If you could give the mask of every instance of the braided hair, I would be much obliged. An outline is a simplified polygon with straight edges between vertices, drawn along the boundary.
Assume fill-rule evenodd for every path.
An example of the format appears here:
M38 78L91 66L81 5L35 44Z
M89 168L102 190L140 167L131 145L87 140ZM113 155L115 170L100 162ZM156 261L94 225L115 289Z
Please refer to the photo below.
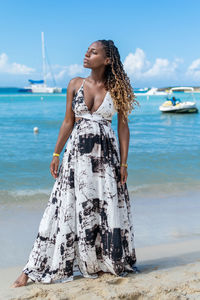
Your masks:
M120 55L118 49L114 44L113 40L96 40L101 43L105 51L106 57L110 58L110 64L106 65L104 76L104 80L105 89L109 91L114 103L116 110L122 112L123 120L128 120L128 116L136 104L139 104L135 96L128 77L123 67L123 65L120 59Z

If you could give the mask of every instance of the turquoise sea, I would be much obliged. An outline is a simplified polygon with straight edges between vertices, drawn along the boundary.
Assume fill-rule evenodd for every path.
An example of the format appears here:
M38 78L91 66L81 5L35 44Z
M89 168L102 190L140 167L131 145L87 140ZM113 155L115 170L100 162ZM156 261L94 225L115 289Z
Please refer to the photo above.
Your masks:
M129 118L130 138L130 143L128 159L128 187L133 207L136 241L136 245L141 246L172 241L181 238L200 235L200 224L198 220L200 183L200 113L194 114L163 114L159 111L159 107L164 101L164 96L152 96L148 98L144 96L137 96L140 106L135 109ZM26 239L25 251L27 256L33 241L34 236L37 232L38 225L55 180L51 176L49 168L60 127L64 118L66 105L66 93L49 95L24 94L5 89L0 91L0 167L0 228L6 224L6 231L0 230L0 241L5 247L0 250L0 256L7 253L7 262L3 261L1 265L14 263L14 258L6 252L8 248L17 253L18 263L24 261L24 255L20 250ZM114 115L112 125L117 135L117 115ZM190 94L179 93L179 98L189 100ZM197 104L200 110L200 94L195 94ZM16 233L23 231L20 244ZM40 132L36 135L32 129L37 126ZM8 235L12 236L11 241L7 239ZM29 225L24 229L25 223Z
M128 182L130 192L142 192L157 193L188 190L198 189L200 178L200 167L199 163L200 151L200 114L168 115L160 113L158 109L159 105L163 102L164 96L151 96L148 101L145 96L138 96L137 99L140 103L140 107L135 110L129 118L130 138L130 144L128 160L129 167L128 169L129 173ZM0 94L1 113L0 132L1 136L0 141L0 163L1 167L0 184L1 199L6 195L5 200L12 199L12 195L25 194L35 194L40 191L49 191L54 181L49 171L49 167L59 131L61 125L65 115L66 99L66 94L49 95L23 94L12 93L10 94ZM112 124L117 136L117 115L114 115ZM39 134L34 134L33 129L36 125L39 129ZM200 107L200 94L196 94L197 101ZM181 99L189 96L182 94Z

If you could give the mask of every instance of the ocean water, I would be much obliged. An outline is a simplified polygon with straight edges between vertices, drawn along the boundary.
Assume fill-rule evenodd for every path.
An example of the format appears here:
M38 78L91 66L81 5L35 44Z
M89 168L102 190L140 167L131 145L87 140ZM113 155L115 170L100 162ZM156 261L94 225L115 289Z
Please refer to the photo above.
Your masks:
M136 246L143 246L152 244L172 241L177 239L200 235L200 224L198 216L200 205L199 201L200 181L200 114L163 114L159 111L159 107L166 99L162 96L137 96L140 106L135 109L129 117L130 141L128 159L128 187L132 203L136 236ZM7 227L6 231L0 230L0 240L5 247L0 250L0 256L3 258L8 248L13 250L7 258L12 266L12 254L15 250L22 262L23 256L21 252L22 242L26 240L26 254L30 250L33 240L33 236L37 233L38 223L41 217L55 180L50 173L50 165L59 130L65 115L66 103L66 94L48 95L20 94L15 91L9 92L5 90L0 93L0 187L0 228ZM117 115L115 115L111 124L117 136ZM179 93L179 98L187 100L191 98L190 94ZM200 110L200 94L195 94L197 105ZM19 243L19 229L23 230L23 237ZM36 135L32 129L37 126L40 132ZM24 222L29 225L24 230ZM61 160L63 155L66 144L62 151Z
M141 195L147 193L160 195L167 192L180 192L199 189L200 175L200 114L162 114L157 107L163 102L164 96L152 96L148 99L144 96L137 96L140 106L135 109L129 117L130 139L128 159L128 183L130 193ZM0 125L0 198L7 201L19 196L31 197L38 193L49 193L54 180L50 173L49 167L61 124L64 118L66 105L66 94L48 95L37 95L13 93L14 94L0 94L0 103L1 107L0 116L1 120ZM112 125L117 135L117 115L114 115ZM196 100L200 109L200 94L196 94ZM39 133L35 134L32 130L36 125L39 129ZM181 94L181 99L187 98L191 95Z

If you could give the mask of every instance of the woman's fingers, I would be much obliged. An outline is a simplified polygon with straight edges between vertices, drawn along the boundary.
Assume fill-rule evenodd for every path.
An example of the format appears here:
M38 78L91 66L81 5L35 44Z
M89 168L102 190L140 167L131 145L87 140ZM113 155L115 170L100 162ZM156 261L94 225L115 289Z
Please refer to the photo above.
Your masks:
M120 171L121 177L121 184L124 184L126 182L127 178L128 175L127 170L125 167L121 167Z
M56 166L58 165L55 165L54 170L54 174L57 174L58 167Z
M52 162L50 166L50 171L52 176L55 178L57 177L58 166L59 165L54 162Z
M51 164L50 169L51 174L54 178L54 169L53 164Z

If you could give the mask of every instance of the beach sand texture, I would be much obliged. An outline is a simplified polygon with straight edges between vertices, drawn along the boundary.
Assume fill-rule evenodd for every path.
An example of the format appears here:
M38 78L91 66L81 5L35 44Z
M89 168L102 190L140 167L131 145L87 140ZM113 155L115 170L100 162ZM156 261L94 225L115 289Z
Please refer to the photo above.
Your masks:
M75 277L74 281L62 284L36 284L29 280L27 286L19 288L10 288L10 286L20 273L22 268L20 267L0 269L0 300L36 300L44 299L49 300L70 300L74 299L81 300L99 300L103 299L107 300L114 299L140 300L144 299L159 300L165 300L200 299L200 239L193 239L193 240L170 244L166 244L155 246L140 248L136 249L138 261L136 266L142 271L138 274L130 274L125 277L119 277L106 273L96 279L87 279L80 276Z

